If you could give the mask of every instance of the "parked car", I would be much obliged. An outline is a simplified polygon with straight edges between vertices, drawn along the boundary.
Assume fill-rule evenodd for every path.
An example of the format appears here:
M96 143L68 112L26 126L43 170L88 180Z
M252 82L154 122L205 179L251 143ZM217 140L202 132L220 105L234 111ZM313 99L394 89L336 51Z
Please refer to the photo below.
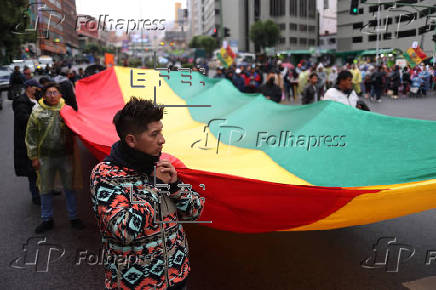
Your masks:
M3 91L8 91L9 89L9 82L10 72L7 70L2 69L4 68L0 68L0 110L4 109L3 108Z
M4 91L9 89L9 79L10 75L9 71L1 70L0 71L0 93Z
M25 64L24 60L13 60L13 61L10 65L10 67L9 65L11 71L13 71L15 66L19 66L20 67L20 71L23 71L24 68L26 64Z

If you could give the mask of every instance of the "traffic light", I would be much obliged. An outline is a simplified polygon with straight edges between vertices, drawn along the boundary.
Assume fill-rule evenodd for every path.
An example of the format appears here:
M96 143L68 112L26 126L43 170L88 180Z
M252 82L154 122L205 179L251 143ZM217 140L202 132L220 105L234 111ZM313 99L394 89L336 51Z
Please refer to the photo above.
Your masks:
M217 38L217 30L215 27L213 31L212 37Z
M361 0L351 0L350 14L354 15L358 15L359 13L359 1Z
M226 27L224 27L224 37L230 37L230 29Z

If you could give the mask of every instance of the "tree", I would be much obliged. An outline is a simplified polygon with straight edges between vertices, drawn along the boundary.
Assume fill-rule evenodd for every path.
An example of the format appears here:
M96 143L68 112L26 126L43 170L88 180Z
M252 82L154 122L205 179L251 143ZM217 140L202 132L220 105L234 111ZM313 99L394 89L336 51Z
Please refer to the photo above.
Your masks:
M36 40L36 36L35 32L31 33L25 31L25 29L28 25L29 21L29 17L26 13L28 6L28 1L24 0L2 0L2 9L0 9L0 25L1 29L0 38L0 62L6 64L10 63L13 58L21 58L21 44Z
M280 30L277 24L270 20L264 21L256 21L250 28L249 36L251 41L253 41L256 46L262 48L260 49L264 49L267 47L273 47L279 42L280 38Z
M190 47L193 48L203 48L206 52L209 57L211 56L213 52L218 46L216 39L210 36L205 36L201 35L199 36L194 36L191 41L190 43Z

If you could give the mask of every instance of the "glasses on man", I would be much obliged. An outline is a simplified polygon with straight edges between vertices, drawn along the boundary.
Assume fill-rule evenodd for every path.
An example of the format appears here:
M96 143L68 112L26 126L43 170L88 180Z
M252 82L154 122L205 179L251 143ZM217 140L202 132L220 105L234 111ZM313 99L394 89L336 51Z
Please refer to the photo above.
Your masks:
M60 92L54 91L47 91L46 94L48 96L57 96L59 93Z

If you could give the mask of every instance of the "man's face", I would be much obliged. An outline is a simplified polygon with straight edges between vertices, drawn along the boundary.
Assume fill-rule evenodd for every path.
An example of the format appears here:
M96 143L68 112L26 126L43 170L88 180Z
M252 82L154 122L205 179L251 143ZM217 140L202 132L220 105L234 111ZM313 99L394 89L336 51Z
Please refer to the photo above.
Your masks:
M341 80L341 84L340 84L342 88L348 89L352 89L353 87L352 79L351 77L349 78L343 79Z
M162 150L165 140L163 136L162 131L163 125L161 121L155 121L157 122L152 122L148 124L148 129L140 134L136 134L134 137L134 149L153 156L159 156Z
M37 87L29 86L27 87L26 88L26 92L28 95L35 96L36 88Z
M60 101L61 95L57 88L53 87L51 87L47 89L44 95L44 99L50 106L54 106L58 105Z
M317 76L313 76L311 79L311 81L312 85L313 85L317 84L318 80L318 77Z
M31 76L31 72L30 69L27 69L23 71L23 73L26 79L30 79L32 75Z

